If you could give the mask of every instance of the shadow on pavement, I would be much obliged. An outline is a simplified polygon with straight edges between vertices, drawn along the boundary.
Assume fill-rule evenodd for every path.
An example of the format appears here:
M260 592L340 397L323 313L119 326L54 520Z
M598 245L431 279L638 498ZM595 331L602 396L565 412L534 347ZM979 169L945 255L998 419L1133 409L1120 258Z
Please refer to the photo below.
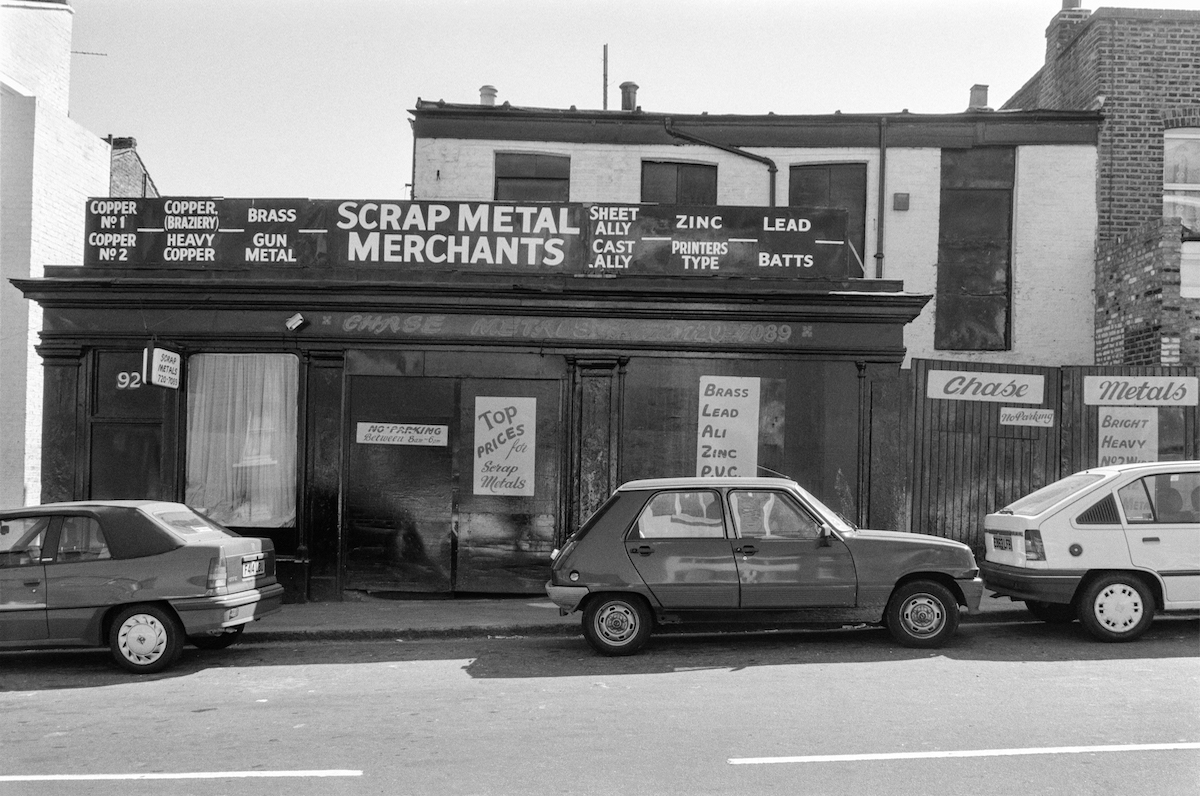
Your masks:
M1158 618L1143 638L1131 643L1111 644L1094 641L1078 623L1064 626L1032 622L997 625L964 625L949 646L935 650L915 650L897 645L885 629L656 634L639 655L612 659L595 654L580 635L524 636L506 635L416 640L300 641L294 643L242 644L215 653L186 648L175 668L157 676L133 676L118 669L106 650L0 652L0 694L22 691L53 690L126 685L185 677L206 671L225 668L309 666L464 660L464 671L474 679L497 679L664 674L698 670L727 670L731 673L754 667L870 663L931 659L1009 662L1063 662L1187 658L1200 657L1200 619L1190 618Z

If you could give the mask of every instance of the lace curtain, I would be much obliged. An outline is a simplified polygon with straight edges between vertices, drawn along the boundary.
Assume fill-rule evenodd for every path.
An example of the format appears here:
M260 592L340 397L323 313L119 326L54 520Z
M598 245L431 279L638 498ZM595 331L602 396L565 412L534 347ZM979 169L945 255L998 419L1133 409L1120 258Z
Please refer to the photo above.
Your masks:
M187 505L204 512L211 519L226 526L276 528L295 525L298 360L292 355L258 354L203 354L189 357L187 409Z

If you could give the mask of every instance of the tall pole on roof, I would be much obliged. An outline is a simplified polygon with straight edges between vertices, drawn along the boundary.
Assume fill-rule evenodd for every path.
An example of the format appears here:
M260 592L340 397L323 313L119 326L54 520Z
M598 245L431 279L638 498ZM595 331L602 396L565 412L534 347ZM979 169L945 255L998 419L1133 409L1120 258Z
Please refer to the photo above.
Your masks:
M603 97L603 101L602 106L603 110L607 110L608 106L607 97L608 68L608 44L603 44L603 85L602 89Z

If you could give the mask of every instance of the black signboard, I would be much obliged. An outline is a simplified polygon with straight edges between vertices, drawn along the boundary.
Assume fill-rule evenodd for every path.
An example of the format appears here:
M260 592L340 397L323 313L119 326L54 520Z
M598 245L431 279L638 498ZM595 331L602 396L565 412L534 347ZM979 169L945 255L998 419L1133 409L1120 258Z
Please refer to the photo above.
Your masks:
M276 267L305 271L333 267L362 267L416 270L628 275L745 276L791 279L839 279L847 277L846 211L826 208L699 207L644 205L277 199L236 199L182 197L147 199L96 198L88 201L84 264L88 266L218 268Z

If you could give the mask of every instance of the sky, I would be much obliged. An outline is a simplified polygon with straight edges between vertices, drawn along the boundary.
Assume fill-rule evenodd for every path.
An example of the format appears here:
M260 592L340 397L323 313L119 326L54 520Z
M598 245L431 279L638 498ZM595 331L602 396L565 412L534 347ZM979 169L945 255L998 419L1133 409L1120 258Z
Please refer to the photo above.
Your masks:
M418 99L477 104L481 85L496 86L498 103L545 108L601 109L605 100L605 44L608 109L620 109L622 81L638 83L638 103L646 112L711 114L948 113L965 111L973 84L989 85L989 105L997 108L1034 75L1044 61L1046 26L1063 5L1061 0L321 0L70 0L74 9L70 111L73 120L99 136L131 137L162 196L190 196L406 199L411 181L412 141L409 112ZM1084 0L1083 7L1200 9L1200 0Z

